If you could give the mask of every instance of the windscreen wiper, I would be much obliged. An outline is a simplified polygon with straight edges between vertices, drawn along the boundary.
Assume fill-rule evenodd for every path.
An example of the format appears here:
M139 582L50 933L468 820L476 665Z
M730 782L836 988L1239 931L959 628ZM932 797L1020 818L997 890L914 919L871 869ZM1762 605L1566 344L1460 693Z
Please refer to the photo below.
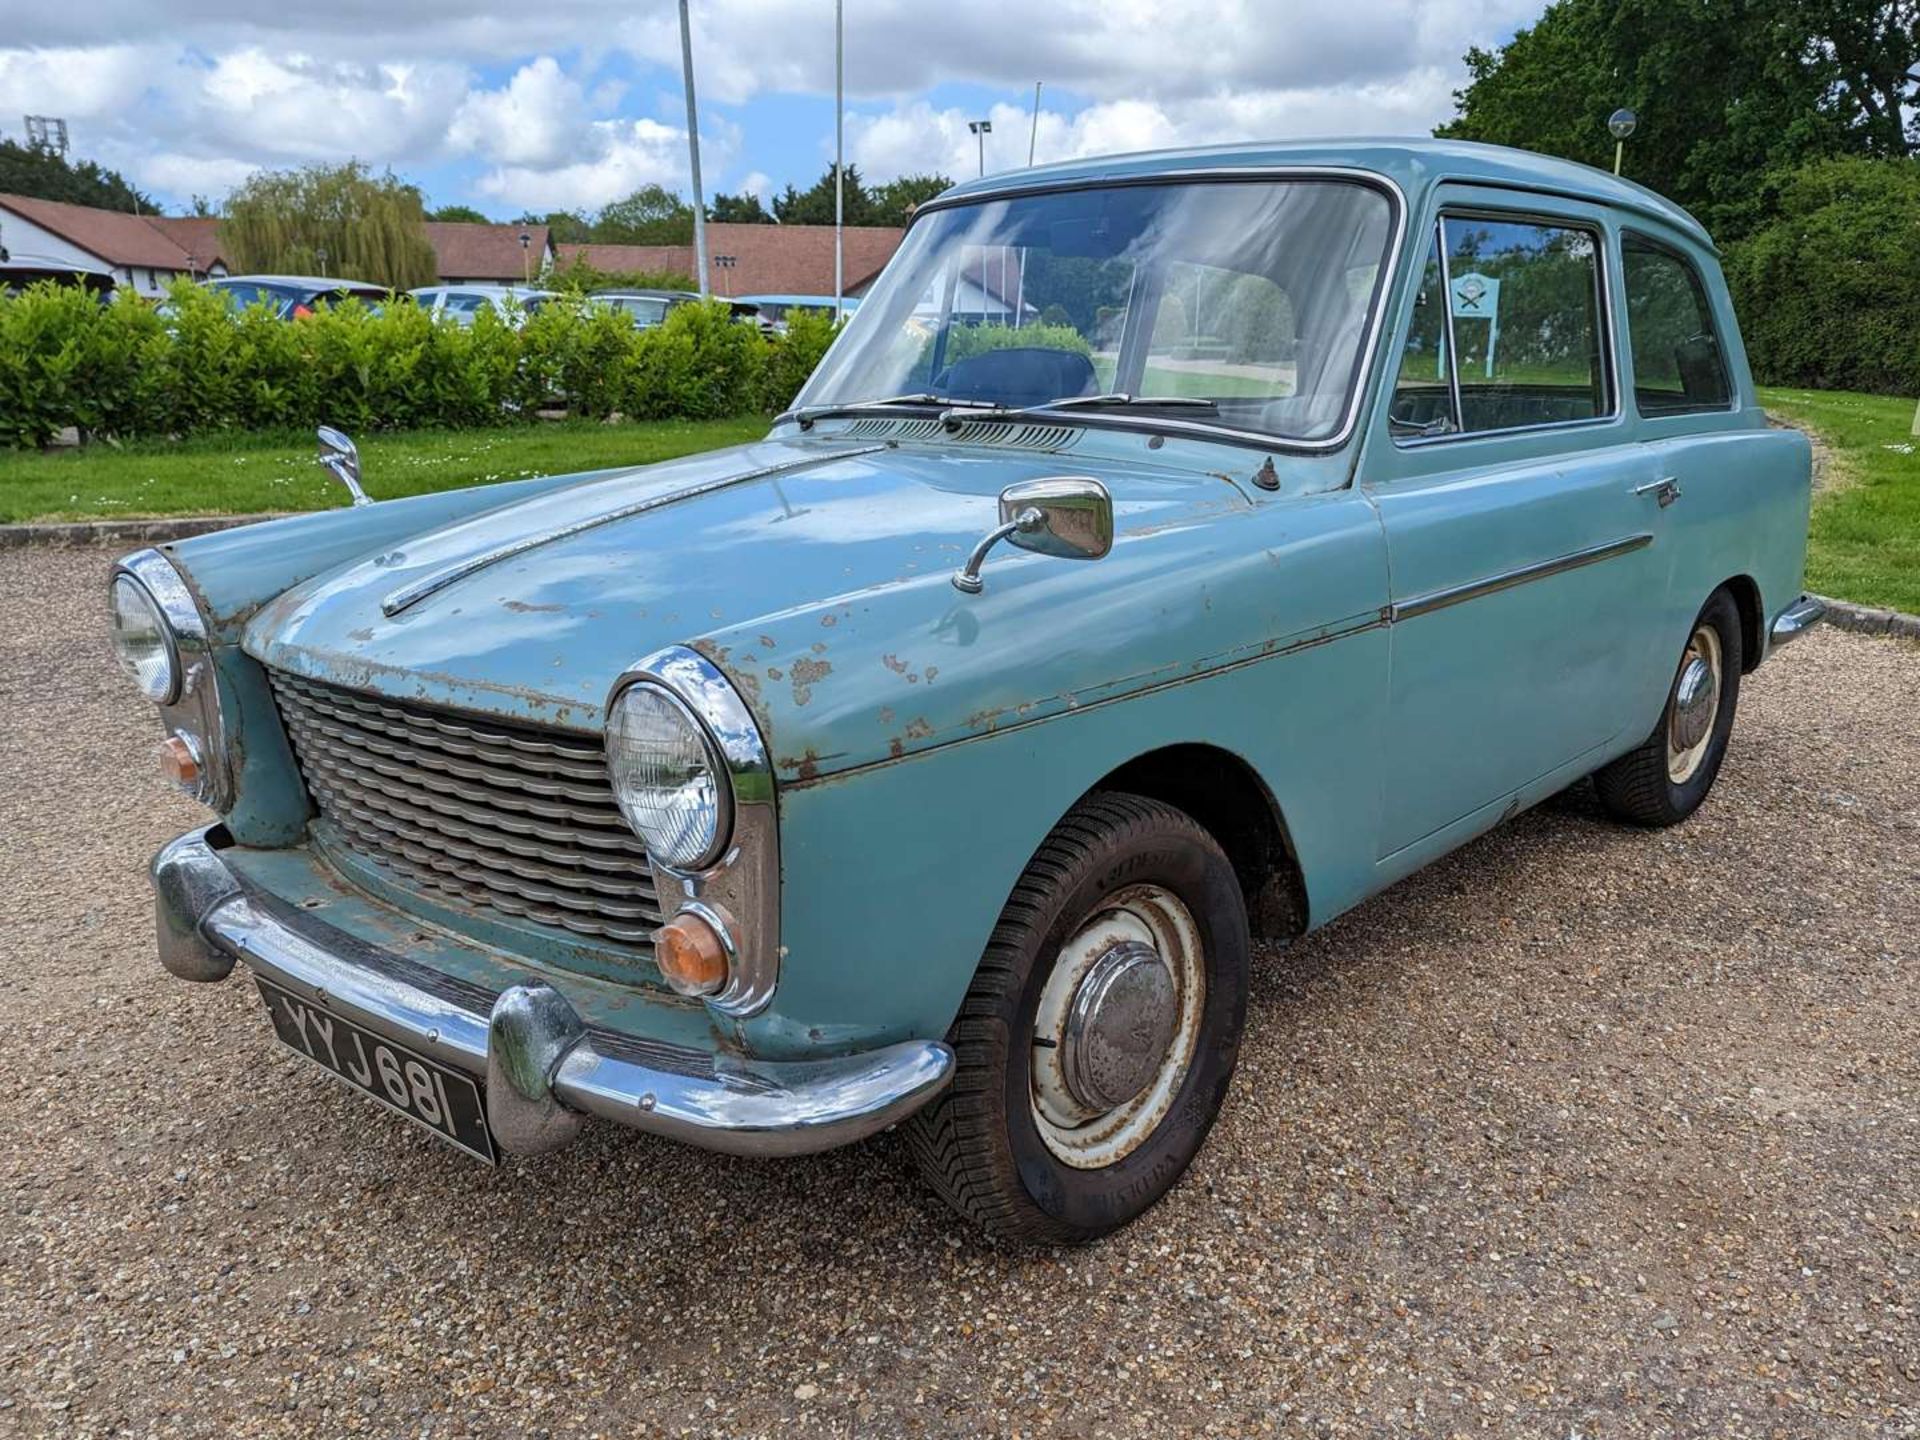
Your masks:
M783 420L795 420L804 431L819 419L865 412L872 409L907 405L984 406L987 402L958 400L926 392L914 392L893 396L808 406L786 412L776 417L776 423Z
M1048 409L1126 407L1159 408L1191 408L1217 414L1219 406L1215 400L1202 397L1133 395L1121 391L1087 396L1068 397L1050 402L1040 408Z
M1140 396L1115 392L1096 395L1069 397L1030 406L996 406L959 412L952 410L943 411L940 419L952 426L965 421L1016 421L1046 416L1073 409L1089 410L1111 408L1168 408L1193 410L1212 415L1219 414L1218 402L1208 398L1177 396Z

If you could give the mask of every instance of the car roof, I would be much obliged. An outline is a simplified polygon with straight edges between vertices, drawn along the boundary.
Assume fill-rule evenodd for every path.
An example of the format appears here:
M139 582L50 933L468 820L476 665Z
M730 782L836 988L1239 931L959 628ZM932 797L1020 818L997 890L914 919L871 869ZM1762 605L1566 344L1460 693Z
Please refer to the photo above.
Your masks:
M805 294L758 294L736 297L739 302L751 304L808 305L831 307L835 302L835 297L831 295ZM856 296L845 296L841 303L847 306L855 306L860 302Z
M1644 186L1584 164L1517 149L1456 140L1370 137L1258 143L1156 151L1062 162L992 175L958 184L921 209L930 211L953 201L1013 190L1156 176L1170 172L1281 168L1325 168L1365 171L1391 180L1415 203L1431 186L1445 182L1488 183L1576 197L1640 213L1710 245L1706 229L1686 210Z
M342 289L359 289L386 293L387 287L374 283L343 277L328 277L270 274L250 274L213 277L204 283L212 285L228 285L244 283L293 287L305 287L317 290Z
M439 293L475 293L487 295L525 296L552 296L560 292L531 287L499 284L487 282L445 282L416 288L406 293L414 294Z
M696 291L625 287L591 291L591 296L605 298L638 298L680 300L697 299L701 298Z

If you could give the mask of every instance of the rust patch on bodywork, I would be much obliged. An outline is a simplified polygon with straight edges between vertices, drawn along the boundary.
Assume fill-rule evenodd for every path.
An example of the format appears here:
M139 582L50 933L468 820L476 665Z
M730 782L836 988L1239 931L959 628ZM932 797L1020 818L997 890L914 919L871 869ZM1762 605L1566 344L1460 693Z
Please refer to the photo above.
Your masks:
M813 685L824 679L832 670L831 662L823 660L807 658L795 662L791 669L794 704L799 708L809 703Z
M804 781L818 777L820 757L814 749L808 748L801 757L782 757L778 762L780 768L793 772L797 778Z
M891 653L882 656L882 663L897 674L905 674L909 668L909 663Z
M917 717L905 727L904 736L909 739L920 740L929 738L935 733L934 728L924 717Z
M518 614L551 613L563 613L565 609L563 605L555 603L545 604L537 604L515 599L506 599L501 602L502 606L509 611Z

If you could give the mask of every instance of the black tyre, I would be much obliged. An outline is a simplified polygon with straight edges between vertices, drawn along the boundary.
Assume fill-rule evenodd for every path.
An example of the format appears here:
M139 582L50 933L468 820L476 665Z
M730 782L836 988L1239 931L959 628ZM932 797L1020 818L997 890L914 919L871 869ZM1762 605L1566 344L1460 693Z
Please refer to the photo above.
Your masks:
M1596 790L1605 809L1618 820L1646 827L1667 827L1689 817L1705 800L1723 763L1734 721L1743 661L1741 624L1736 604L1724 589L1712 594L1690 631L1660 721L1651 736L1635 749L1595 773Z
M954 1208L998 1239L1031 1244L1081 1243L1105 1235L1139 1216L1171 1188L1199 1150L1220 1108L1236 1063L1246 1004L1249 940L1244 900L1230 861L1212 837L1186 814L1164 803L1128 794L1101 793L1084 800L1060 822L1025 869L1001 915L949 1037L958 1060L954 1084L909 1124L909 1142L928 1181Z

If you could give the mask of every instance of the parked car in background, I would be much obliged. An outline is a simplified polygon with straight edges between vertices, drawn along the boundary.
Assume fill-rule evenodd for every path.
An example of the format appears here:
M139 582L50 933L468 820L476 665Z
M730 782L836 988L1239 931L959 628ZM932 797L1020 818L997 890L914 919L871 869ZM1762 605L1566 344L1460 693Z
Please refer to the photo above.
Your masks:
M127 556L111 584L113 631L127 670L161 717L168 773L218 814L155 859L161 962L188 980L250 967L278 1037L373 1098L482 1158L564 1145L590 1116L715 1149L779 1155L843 1144L903 1120L929 1184L978 1225L1020 1242L1082 1242L1129 1222L1171 1188L1200 1149L1229 1089L1247 1010L1252 940L1298 937L1529 806L1591 775L1603 813L1638 828L1685 821L1716 783L1747 677L1820 614L1803 592L1810 446L1761 412L1713 245L1691 216L1636 184L1540 155L1433 140L1236 147L1073 162L971 181L918 208L899 249L792 408L760 443L630 471L541 478L230 529ZM350 444L326 431L327 463L357 477Z
M116 283L111 273L107 270L31 259L0 258L0 293L17 294L32 284L44 282L87 289L104 302L112 298Z
M545 305L561 297L559 292L508 286L475 284L420 287L408 292L415 302L431 311L435 319L470 327L479 311L490 307L517 326Z
M222 294L236 311L255 304L265 304L283 319L295 319L352 298L373 306L384 302L390 293L385 286L335 277L309 277L278 275L246 275L221 277L203 282L203 288Z
M739 303L754 307L761 320L777 333L784 333L791 313L797 312L834 317L837 303L832 295L757 295L739 297ZM849 317L858 309L859 301L856 297L844 297L840 302L841 317Z
M638 328L648 328L661 324L671 310L685 304L701 302L703 298L697 291L680 291L653 289L609 289L593 292L587 297L591 303L620 310L630 315ZM728 300L721 297L707 297L711 302L728 305L734 319L766 328L757 308L743 301Z

